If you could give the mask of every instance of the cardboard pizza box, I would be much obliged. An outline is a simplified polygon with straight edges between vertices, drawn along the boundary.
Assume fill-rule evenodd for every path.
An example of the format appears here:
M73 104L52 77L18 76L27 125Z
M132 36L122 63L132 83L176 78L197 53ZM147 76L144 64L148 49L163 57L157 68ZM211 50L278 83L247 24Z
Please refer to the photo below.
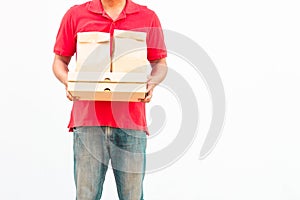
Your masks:
M85 100L108 101L120 101L133 102L137 102L141 99L145 98L146 83L141 84L137 83L119 83L87 82L69 82L68 87L71 92L73 96L78 96L80 100Z
M147 77L146 74L140 73L101 72L100 72L68 72L68 89L73 96L78 96L82 100L87 100L110 101L126 101L137 102L141 99L145 98Z
M145 73L137 73L133 72L129 73L123 72L69 72L68 75L68 81L71 82L108 82L119 83L143 83L147 82L147 74Z

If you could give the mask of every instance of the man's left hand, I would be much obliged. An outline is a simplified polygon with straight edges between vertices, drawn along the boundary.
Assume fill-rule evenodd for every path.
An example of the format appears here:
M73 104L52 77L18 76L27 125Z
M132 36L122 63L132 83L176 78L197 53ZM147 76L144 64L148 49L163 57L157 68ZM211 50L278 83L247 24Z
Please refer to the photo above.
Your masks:
M147 84L147 88L146 97L143 99L138 99L142 102L148 103L150 102L152 98L153 92L154 89L157 84L155 81L155 78L153 76L149 76L148 79Z

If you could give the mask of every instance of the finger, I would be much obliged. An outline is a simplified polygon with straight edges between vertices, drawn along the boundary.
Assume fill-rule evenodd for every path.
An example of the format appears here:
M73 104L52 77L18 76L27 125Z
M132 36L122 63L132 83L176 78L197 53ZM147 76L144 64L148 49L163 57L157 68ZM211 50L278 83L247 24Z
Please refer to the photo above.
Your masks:
M149 96L145 98L144 102L149 103L150 102L152 97L150 96Z
M73 100L72 97L68 96L67 97L69 101L72 101Z
M152 100L148 99L139 99L140 102L144 103L148 103Z
M73 96L73 101L77 101L81 98L80 97L76 96Z
M148 94L144 99L140 99L138 100L145 103L149 103L151 101L152 95L153 94Z
M73 99L72 94L71 96L68 92L67 95L66 95L69 100L72 101Z
M71 96L73 95L68 91L66 91L66 95L69 100L71 101L75 101L79 100L79 97L75 96Z

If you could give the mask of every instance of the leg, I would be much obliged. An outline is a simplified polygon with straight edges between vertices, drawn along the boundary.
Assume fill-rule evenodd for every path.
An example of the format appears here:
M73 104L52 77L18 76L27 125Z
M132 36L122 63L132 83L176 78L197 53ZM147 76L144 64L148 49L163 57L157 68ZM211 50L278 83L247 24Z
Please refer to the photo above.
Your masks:
M107 149L105 135L101 127L79 127L74 129L74 175L76 187L76 200L98 200L101 198L103 185L107 168L109 157Z
M111 162L116 182L118 194L120 200L143 200L143 182L145 171L145 160L146 156L145 152L146 148L146 135L144 131L140 131L119 129L113 129L112 134L110 138L110 146Z

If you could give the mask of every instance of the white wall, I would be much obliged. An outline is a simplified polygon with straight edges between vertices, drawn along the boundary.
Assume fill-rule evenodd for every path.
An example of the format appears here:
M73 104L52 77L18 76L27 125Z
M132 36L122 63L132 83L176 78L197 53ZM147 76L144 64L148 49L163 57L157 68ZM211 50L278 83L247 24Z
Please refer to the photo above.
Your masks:
M182 158L172 165L158 172L147 175L145 181L145 199L157 200L164 199L218 200L223 199L242 200L296 200L300 199L300 161L299 157L300 147L299 125L300 99L299 91L300 79L299 57L300 49L299 6L296 0L261 0L243 1L233 0L223 1L219 0L203 1L149 0L138 1L147 5L157 13L164 28L176 31L187 36L199 44L213 60L223 80L227 101L226 120L222 136L213 152L204 160L198 160L200 148L210 123L211 112L209 95L201 78L191 78L191 83L197 85L195 89L200 102L199 108L201 121L198 136L191 147ZM85 1L5 1L0 8L1 31L0 36L1 63L0 84L1 97L0 102L1 131L0 138L0 199L12 200L27 199L33 200L74 199L74 191L72 157L72 135L66 131L71 105L65 97L64 88L54 77L51 67L53 56L52 51L56 34L62 15L71 5ZM180 122L180 118L175 115L168 115L169 124L160 135L149 140L148 151L155 151L167 145L174 135L170 134L171 125ZM148 108L159 103L166 105L166 110L171 112L172 107L164 102L173 101L171 96L158 87L157 94ZM112 173L109 172L102 199L117 199ZM183 73L189 70L189 66L174 55L170 55L168 61L170 67ZM180 109L173 109L180 114Z

